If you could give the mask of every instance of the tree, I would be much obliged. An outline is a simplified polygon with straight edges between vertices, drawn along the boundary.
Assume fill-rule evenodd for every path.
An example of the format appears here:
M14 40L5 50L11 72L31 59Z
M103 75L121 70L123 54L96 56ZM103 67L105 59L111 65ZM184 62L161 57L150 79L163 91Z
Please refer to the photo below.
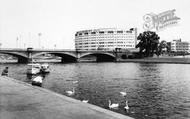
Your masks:
M162 40L159 45L158 48L159 55L162 54L163 54L163 52L166 52L169 56L171 52L171 42L167 42L164 40Z
M148 57L153 56L154 52L155 54L155 50L158 56L158 46L160 37L154 32L150 31L144 31L142 34L141 32L137 38L137 40L140 40L138 44L137 43L136 48L139 48L139 51L140 55L145 55L145 57Z
M168 49L167 42L164 40L162 40L159 45L158 48L158 50L159 54L163 54L163 50L166 49Z

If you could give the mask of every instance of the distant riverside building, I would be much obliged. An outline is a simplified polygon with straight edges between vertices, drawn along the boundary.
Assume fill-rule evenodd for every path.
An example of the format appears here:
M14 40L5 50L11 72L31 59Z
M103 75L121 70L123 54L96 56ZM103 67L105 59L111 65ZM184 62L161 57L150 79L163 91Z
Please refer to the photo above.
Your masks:
M137 36L137 28L126 29L108 28L103 28L105 29L101 29L85 30L76 32L75 37L75 48L78 50L112 50L116 48L126 49L130 49L135 48L136 44Z
M185 52L189 50L189 44L190 46L189 42L185 42L184 40L182 43L181 39L176 39L178 40L173 40L171 43L171 51L178 52Z

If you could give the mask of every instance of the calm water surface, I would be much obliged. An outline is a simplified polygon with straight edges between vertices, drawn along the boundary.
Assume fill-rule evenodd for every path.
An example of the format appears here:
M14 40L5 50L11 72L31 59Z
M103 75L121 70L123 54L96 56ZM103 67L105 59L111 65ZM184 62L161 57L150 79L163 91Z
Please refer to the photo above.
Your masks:
M108 109L108 98L114 103L119 103L119 109L111 109L111 110L139 119L185 119L190 118L190 65L184 64L163 64L141 63L74 63L68 64L52 63L50 64L51 70L51 74L46 75L43 83L43 87L65 95L67 95L64 91L76 89L75 95L70 96L79 100L89 100L89 103ZM30 79L26 75L26 64L18 64L0 64L0 72L6 66L10 67L9 71L10 77L30 83ZM125 102L127 99L130 107L129 112L124 111ZM119 92L126 91L128 95L125 97L121 96ZM78 81L78 83L73 83L73 81Z

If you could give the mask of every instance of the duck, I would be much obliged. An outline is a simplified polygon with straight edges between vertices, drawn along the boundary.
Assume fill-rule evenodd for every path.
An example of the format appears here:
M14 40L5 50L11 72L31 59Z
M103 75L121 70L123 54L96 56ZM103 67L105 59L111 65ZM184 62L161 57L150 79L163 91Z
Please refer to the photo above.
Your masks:
M88 103L89 100L82 100L82 102L87 103Z
M128 102L126 99L126 104L124 108L128 113L129 108L128 103Z
M119 105L120 104L116 103L111 104L111 100L108 100L109 104L109 108L111 109L115 109L119 107Z
M125 92L120 92L120 94L124 97L127 95L126 90L125 88Z
M74 87L72 91L66 91L67 95L69 95L70 96L75 94L75 89Z

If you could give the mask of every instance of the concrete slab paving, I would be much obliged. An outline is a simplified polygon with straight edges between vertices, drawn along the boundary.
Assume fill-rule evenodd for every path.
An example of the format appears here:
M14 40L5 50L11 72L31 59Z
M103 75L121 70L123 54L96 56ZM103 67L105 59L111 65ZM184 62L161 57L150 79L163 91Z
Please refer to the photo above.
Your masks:
M132 118L124 115L107 110L97 106L86 103L84 103L80 101L54 92L46 89L34 86L31 85L8 77L0 76L0 119L132 119Z

